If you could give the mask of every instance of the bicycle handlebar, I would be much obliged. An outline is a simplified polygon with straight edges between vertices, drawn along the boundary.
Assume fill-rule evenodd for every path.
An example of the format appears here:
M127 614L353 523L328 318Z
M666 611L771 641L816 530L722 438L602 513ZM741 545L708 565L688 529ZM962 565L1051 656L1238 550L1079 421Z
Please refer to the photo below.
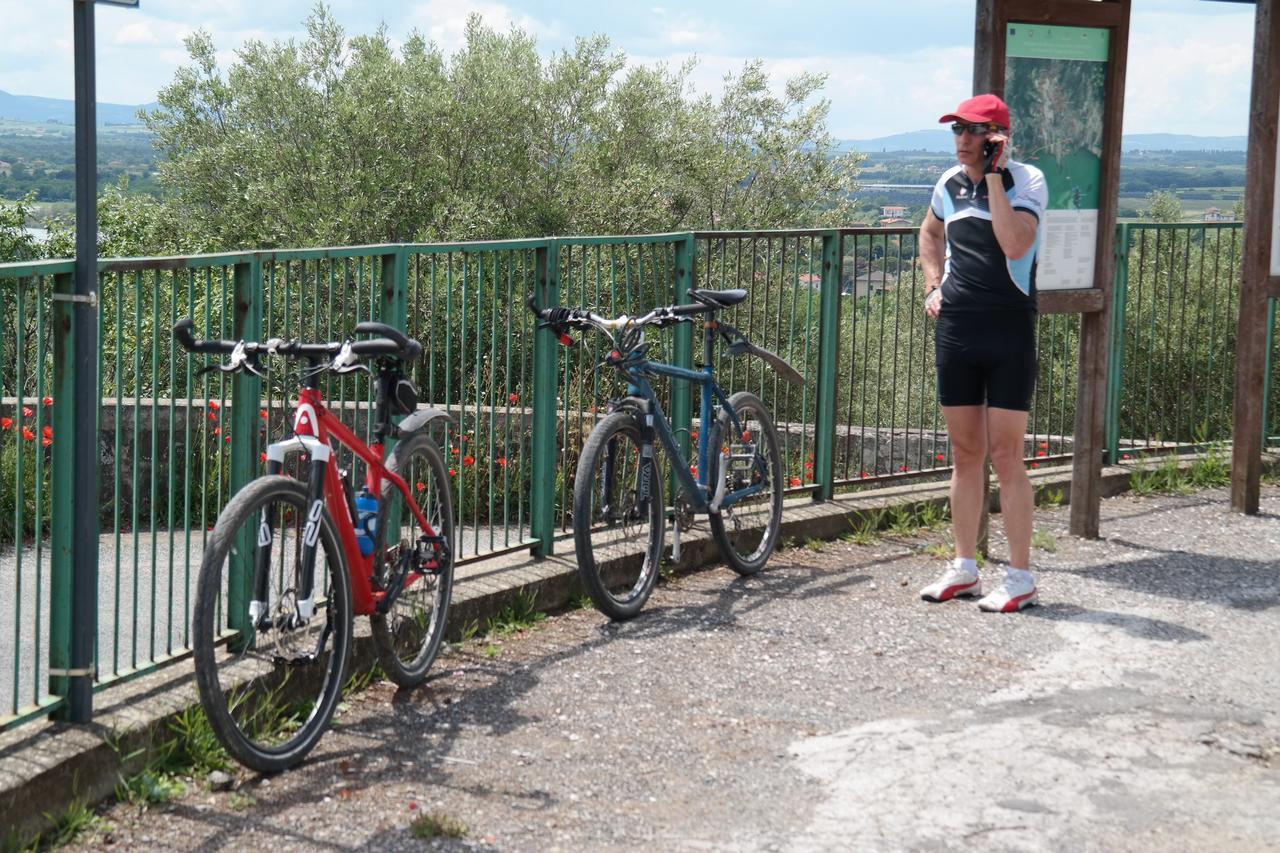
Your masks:
M586 309L571 308L555 306L540 310L536 308L532 294L525 300L528 308L540 321L560 333L563 344L572 345L565 331L570 328L596 328L609 334L625 326L635 327L651 325L661 327L691 320L692 315L706 313L716 309L712 306L700 303L658 307L643 315L632 318L624 314L614 318L609 318Z
M189 352L231 355L241 360L254 359L263 354L316 360L340 354L347 345L353 355L394 357L406 362L413 362L423 353L421 344L393 328L381 323L366 321L356 325L356 333L378 334L383 337L351 342L306 343L296 340L286 341L280 338L272 338L264 342L214 339L197 340L193 335L194 321L188 317L179 321L173 326L172 333L179 344Z

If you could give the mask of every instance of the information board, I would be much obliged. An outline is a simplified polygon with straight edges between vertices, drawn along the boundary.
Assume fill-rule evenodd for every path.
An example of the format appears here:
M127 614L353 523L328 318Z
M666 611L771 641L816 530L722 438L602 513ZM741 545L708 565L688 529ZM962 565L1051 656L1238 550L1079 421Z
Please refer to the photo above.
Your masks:
M1271 259L1270 272L1271 276L1280 276L1280 127L1277 127L1277 147L1276 158L1274 162L1275 176L1273 190L1273 207L1272 230Z
M1045 216L1036 276L1038 290L1090 288L1094 287L1103 136L1106 111L1107 66L1110 34L1108 29L1031 24L1011 22L1006 27L1005 100L1010 109L1013 158L1039 168L1045 174L1049 201Z

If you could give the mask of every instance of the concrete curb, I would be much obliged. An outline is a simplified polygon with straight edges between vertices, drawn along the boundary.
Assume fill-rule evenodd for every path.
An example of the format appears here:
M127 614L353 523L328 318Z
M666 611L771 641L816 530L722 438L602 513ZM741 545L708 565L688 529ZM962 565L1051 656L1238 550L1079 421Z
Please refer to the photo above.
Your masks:
M112 796L121 779L142 769L160 744L171 738L170 722L199 701L189 665L178 664L97 694L95 722L85 727L59 723L33 724L0 735L0 811L6 822L0 842L7 849L27 843L31 838L55 826L75 802L92 805ZM569 536L556 542L557 555L537 561L520 552L460 568L451 605L448 636L457 640L469 625L482 625L523 596L532 596L538 610L564 609L581 590ZM918 510L924 506L946 507L949 487L945 482L901 485L844 495L820 504L803 497L786 502L782 532L783 540L834 539L870 523L883 527L891 510ZM704 523L682 537L682 556L674 571L685 574L719 562L717 549ZM1059 491L1064 504L1070 500L1070 465L1029 473L1039 501ZM1129 490L1132 465L1104 467L1100 492L1106 498ZM350 672L363 672L374 660L371 641L357 619L357 638ZM1280 466L1280 456L1264 457L1264 470ZM990 498L992 510L998 509L998 491L993 489ZM1185 469L1194 464L1195 457L1184 457L1179 464Z

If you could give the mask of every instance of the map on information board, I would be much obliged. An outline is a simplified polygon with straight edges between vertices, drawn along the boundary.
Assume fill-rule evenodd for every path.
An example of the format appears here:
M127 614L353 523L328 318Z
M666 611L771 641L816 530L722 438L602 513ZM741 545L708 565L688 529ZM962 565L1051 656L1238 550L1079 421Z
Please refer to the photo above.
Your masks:
M1006 27L1005 99L1011 114L1013 158L1039 168L1045 175L1049 198L1037 272L1037 287L1045 290L1093 287L1106 94L1109 33L1107 29L1013 23Z

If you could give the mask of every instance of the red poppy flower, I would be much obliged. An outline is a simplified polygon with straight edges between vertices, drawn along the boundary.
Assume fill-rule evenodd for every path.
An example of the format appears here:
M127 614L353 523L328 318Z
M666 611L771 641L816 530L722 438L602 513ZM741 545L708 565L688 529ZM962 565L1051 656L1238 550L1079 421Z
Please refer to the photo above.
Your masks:
M697 477L698 473L696 465L691 465L689 470L692 476Z
M749 431L744 431L742 434L742 442L750 442L751 438L751 435Z
M902 472L906 472L909 470L907 465L905 464L904 464L900 466L899 471Z
M1034 462L1030 463L1030 468L1034 469L1038 468L1038 463Z
M213 414L214 413L209 413L207 417L210 422L216 422L218 419L217 415Z
M473 456L468 455L463 458L464 467L469 467L473 465L475 461Z
M425 490L426 484L421 481L417 481L415 485L416 485L416 490L420 492Z
M813 470L813 461L806 461L804 464L804 468L807 470Z
M459 448L455 447L451 449L451 453L455 455L459 454Z
M499 457L494 461L501 467L505 468L507 465L507 459L504 457Z
M13 422L11 418L5 417L0 418L0 429L6 430L12 427Z
M30 407L24 406L22 410L23 416L28 418L33 417L34 411Z
M267 455L265 452L261 452L260 455L260 462L266 463L267 459Z
M867 478L871 475L866 471L864 470L860 472L860 478Z
M214 434L217 435L221 433L221 428L219 427L215 427L213 431Z
M790 478L789 485L793 487L797 487L801 485L801 482L799 478L794 476Z
M1044 451L1038 451L1036 455L1038 457L1046 457L1047 455L1048 454Z
M34 440L35 436L34 432L28 427L23 426L22 431L22 436L24 440L29 441Z
M1048 442L1047 441L1044 441L1040 442L1039 447L1041 449L1047 450L1048 446Z
M229 443L232 439L232 438L229 434L224 437L224 441Z
M208 408L213 409L211 410L217 411L220 407L219 403L214 400L210 400L207 404Z
M260 418L264 419L268 419L268 414L266 410L261 408L260 413Z
M518 403L519 399L518 395L515 393L510 393L508 398L509 404L514 405Z
M53 398L50 396L45 396L42 400L43 406L51 406L53 402Z
M690 440L696 442L699 438L699 433L696 429L690 432Z
M1128 460L1130 459L1130 455L1128 454L1123 454L1121 458L1124 460Z
M453 477L457 475L457 471L453 468L448 468L448 472L451 477Z
M47 425L42 428L42 433L45 438L52 439L52 426Z
M41 439L41 445L44 447L49 447L53 443L51 438L47 437Z
M945 461L945 454L941 453L937 453L935 458L939 461Z

